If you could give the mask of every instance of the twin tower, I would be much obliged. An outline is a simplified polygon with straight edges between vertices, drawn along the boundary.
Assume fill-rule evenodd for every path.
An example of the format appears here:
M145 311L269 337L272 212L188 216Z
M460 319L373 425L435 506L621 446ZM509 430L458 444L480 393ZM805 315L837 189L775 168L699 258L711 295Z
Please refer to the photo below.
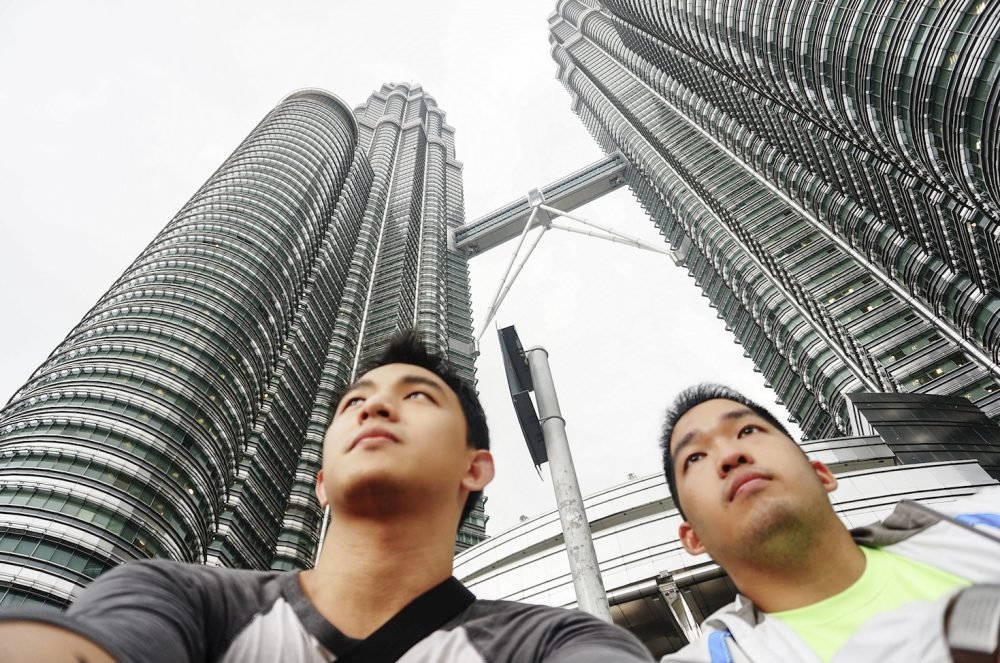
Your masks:
M42 364L0 413L0 607L32 601L62 605L99 573L128 559L153 556L247 568L299 569L312 561L322 519L312 491L333 396L393 331L413 327L473 381L475 372L466 254L454 247L452 231L465 223L461 171L444 114L418 85L386 85L354 110L320 89L292 93L273 109ZM994 420L1000 412L1000 2L857 3L852 0L676 3L653 0L560 0L549 20L552 53L575 110L605 152L622 161L622 177L665 237L675 261L686 268L809 438L847 433L855 392L910 392L965 397ZM1000 442L947 439L933 451L951 459L973 456L1000 479ZM457 535L460 549L484 539L486 518L481 504Z
M448 246L450 230L464 222L461 164L455 160L453 131L433 99L418 86L386 85L355 110L325 90L302 90L289 95L272 110L118 279L0 412L0 551L10 554L0 566L0 606L37 601L61 604L103 571L130 559L149 556L246 568L302 568L315 554L322 515L313 493L334 396L395 330L416 327L425 343L448 357L465 379L474 380L472 324L466 259ZM457 536L461 548L484 539L486 522L481 503Z

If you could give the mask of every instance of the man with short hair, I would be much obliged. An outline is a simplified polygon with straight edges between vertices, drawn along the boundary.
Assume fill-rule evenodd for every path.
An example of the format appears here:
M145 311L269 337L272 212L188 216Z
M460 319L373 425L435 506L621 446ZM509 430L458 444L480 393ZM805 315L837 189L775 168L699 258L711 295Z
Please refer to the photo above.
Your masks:
M0 614L0 661L132 661L145 663L194 661L261 662L482 663L486 661L630 662L649 661L649 654L629 632L581 612L511 602L478 600L451 574L456 529L494 473L485 416L474 389L409 333L395 339L382 356L340 397L324 441L323 461L316 488L320 504L331 508L331 521L316 568L298 573L231 570L158 560L135 562L116 568L95 581L66 612Z
M662 661L679 663L756 661L835 662L997 661L1000 605L1000 489L989 488L970 498L929 507L913 502L900 502L892 516L877 525L849 531L836 514L827 495L837 488L837 480L823 463L809 459L774 416L738 392L718 385L700 385L683 392L667 411L661 440L665 472L670 492L683 520L678 535L685 550L694 555L707 552L725 570L740 591L734 602L709 617L702 626L703 637ZM976 625L969 615L979 616L984 622Z

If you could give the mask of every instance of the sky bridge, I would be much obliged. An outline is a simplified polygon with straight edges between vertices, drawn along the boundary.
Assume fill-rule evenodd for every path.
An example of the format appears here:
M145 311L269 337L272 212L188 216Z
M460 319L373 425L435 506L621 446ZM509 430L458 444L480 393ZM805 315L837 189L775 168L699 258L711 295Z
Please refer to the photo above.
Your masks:
M542 204L566 212L570 212L619 188L625 184L623 176L627 164L623 156L617 152L539 189L530 190L527 195L462 226L454 232L454 246L472 257L521 235L529 218L535 211L535 217L527 230L540 226L548 226L557 215L538 206Z

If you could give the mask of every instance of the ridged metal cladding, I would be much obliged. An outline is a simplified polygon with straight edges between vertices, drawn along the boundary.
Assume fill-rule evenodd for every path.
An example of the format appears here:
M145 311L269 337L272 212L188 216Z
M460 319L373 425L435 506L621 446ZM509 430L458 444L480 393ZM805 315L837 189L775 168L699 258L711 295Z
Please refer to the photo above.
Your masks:
M249 443L267 424L268 400L281 391L281 376L294 370L295 353L325 357L327 339L309 334L308 293L324 259L323 246L334 219L334 208L352 163L359 130L348 108L334 96L314 89L287 96L258 126L167 225L0 412L0 586L6 589L0 603L10 605L22 600L63 602L100 572L127 559L157 555L187 561L203 561ZM318 381L318 368L299 377L305 383ZM303 429L310 413L307 404L297 415ZM275 481L290 485L293 470L286 471ZM298 451L293 447L282 455L294 459Z
M323 379L334 395L340 392L381 351L386 339L398 330L416 327L425 343L447 357L462 377L474 383L475 375L468 268L465 256L448 247L448 231L465 222L461 164L455 158L454 129L446 123L444 113L420 85L390 83L373 93L366 103L354 109L360 132L359 148L371 170L371 187L339 307ZM298 524L287 519L275 564L277 568L296 568L306 564L300 553L309 535ZM311 430L297 475L304 477L318 470L322 446L322 433L317 427ZM459 531L458 544L463 547L484 539L486 518L480 505L472 520ZM311 499L306 482L296 483L300 501Z
M683 6L646 0L606 0L600 4L617 18L646 34L648 50L640 54L656 61L654 41L663 43L749 89L856 146L951 193L969 207L981 207L996 221L1000 216L997 102L1000 96L996 83L1000 61L1000 6L981 0L953 2L899 2L892 0L817 2L813 0L746 2L742 0L700 1Z
M255 479L253 467L241 475L233 489L234 508L225 514L210 552L210 562L231 566L269 567L286 570L307 567L313 562L323 517L314 497L315 476L321 465L324 435L336 397L370 359L379 353L389 335L400 329L416 326L428 344L442 352L471 381L474 377L471 348L471 319L466 258L447 248L447 227L463 223L461 166L454 158L453 130L444 121L444 114L419 85L386 84L355 111L359 139L353 166L338 207L350 221L330 245L330 252L340 255L337 290L342 296L324 309L330 312L325 361L294 468L294 480L289 488L275 488L265 476ZM483 539L486 516L480 508L475 521L458 532L460 546ZM267 513L266 522L281 522L274 542L245 534L263 528L260 513ZM287 495L285 513L276 518L269 495ZM254 449L255 458L277 446L266 442L266 429ZM288 400L275 396L272 417L288 409ZM439 267L443 261L455 267L444 273ZM420 309L420 301L433 303ZM277 426L274 435L286 426Z
M1000 414L1000 390L995 379L1000 348L1000 201L996 188L998 115L995 110L1000 70L1000 5L985 3L814 2L725 2L663 3L650 0L561 0L550 20L553 54L580 117L606 151L621 150L634 167L625 178L673 246L683 247L684 263L810 436L826 436L846 426L844 394L860 388L967 395L991 415Z

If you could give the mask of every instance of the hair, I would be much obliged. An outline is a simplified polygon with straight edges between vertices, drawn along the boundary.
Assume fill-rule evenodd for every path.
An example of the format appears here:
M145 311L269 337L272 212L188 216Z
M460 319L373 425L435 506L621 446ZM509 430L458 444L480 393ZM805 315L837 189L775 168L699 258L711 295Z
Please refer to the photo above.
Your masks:
M420 337L416 330L408 329L393 335L379 356L366 364L360 369L358 375L362 375L377 368L391 364L404 364L416 366L428 370L439 378L456 394L467 424L467 443L470 448L489 450L490 446L489 431L485 413L474 386L458 375L454 367L442 356L430 350ZM482 495L482 491L477 491L469 494L461 514L459 526L465 521Z
M683 415L696 406L710 400L723 399L733 401L747 407L789 438L790 434L785 426L767 410L742 394L726 386L709 383L702 383L688 388L680 393L666 411L660 439L664 471L671 496L682 518L686 519L679 497L677 489L674 464L670 449L671 437L676 425Z

